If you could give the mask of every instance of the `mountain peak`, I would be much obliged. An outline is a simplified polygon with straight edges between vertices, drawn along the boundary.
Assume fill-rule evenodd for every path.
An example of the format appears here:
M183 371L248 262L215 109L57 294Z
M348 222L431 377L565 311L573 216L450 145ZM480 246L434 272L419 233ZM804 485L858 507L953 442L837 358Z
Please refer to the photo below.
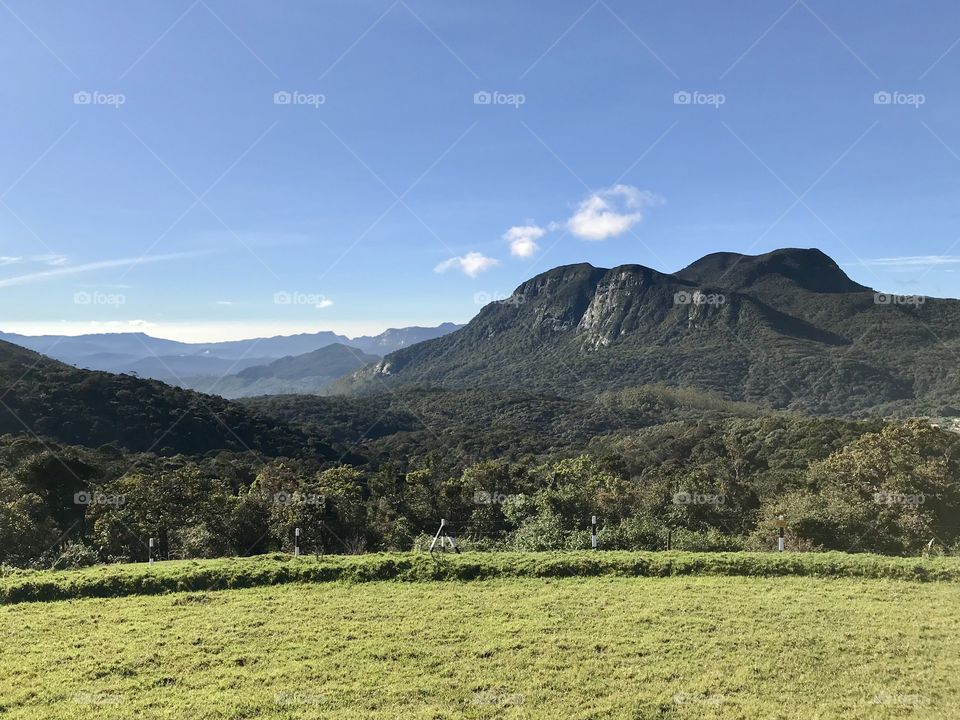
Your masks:
M720 252L707 255L678 272L676 276L701 284L708 284L740 290L762 283L785 281L800 288L817 293L847 293L866 292L871 289L851 280L835 261L819 249L784 248L760 255L751 255L729 252Z

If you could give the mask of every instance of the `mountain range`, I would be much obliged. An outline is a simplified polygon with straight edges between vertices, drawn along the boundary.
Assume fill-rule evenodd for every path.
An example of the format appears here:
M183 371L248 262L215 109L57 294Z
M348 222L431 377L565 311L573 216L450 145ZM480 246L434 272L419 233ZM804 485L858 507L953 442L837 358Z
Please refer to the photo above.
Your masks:
M960 347L960 300L900 297L878 293L850 279L832 259L817 249L784 249L756 256L727 253L711 254L670 275L636 264L606 269L582 263L554 268L521 284L509 298L486 305L473 320L457 332L387 354L382 360L334 384L337 392L352 393L418 386L445 388L516 388L569 395L593 394L606 390L655 383L710 391L729 399L816 414L953 414L960 390L960 375L956 368Z
M335 343L305 354L284 357L266 364L248 367L235 374L223 376L183 378L176 384L192 389L230 399L268 395L297 394L315 394L321 392L335 380L379 360L381 356L368 354L341 343Z
M107 365L107 358L140 356L136 363L170 382L229 398L271 394L314 393L356 395L419 389L517 391L568 398L591 398L603 392L648 385L686 388L728 400L812 414L848 416L960 415L960 300L890 296L853 281L830 257L815 249L782 249L758 256L715 252L672 274L635 264L602 269L585 263L556 267L521 284L509 298L488 304L466 325L391 330L378 336L348 340L332 333L190 345L132 334L82 336L74 338L4 336L18 343L87 365Z
M451 323L445 323L435 327L407 327L387 330L379 335L350 338L327 331L314 333L211 343L186 343L152 337L142 333L108 333L73 336L29 336L0 332L0 340L21 346L83 369L132 374L184 386L209 386L223 376L238 373L255 366L267 365L277 359L305 354L336 344L353 347L360 355L382 355L456 330L461 326ZM317 376L331 373L315 372Z

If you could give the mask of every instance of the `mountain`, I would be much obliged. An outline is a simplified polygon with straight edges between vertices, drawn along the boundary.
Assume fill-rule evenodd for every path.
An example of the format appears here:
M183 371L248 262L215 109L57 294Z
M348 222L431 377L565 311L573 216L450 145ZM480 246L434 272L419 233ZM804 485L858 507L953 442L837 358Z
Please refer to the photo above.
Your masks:
M140 376L180 385L180 378L218 377L239 372L249 367L266 364L276 359L305 354L335 344L348 344L362 352L381 356L399 349L455 331L461 326L445 323L437 327L391 328L378 335L358 337L354 340L329 331L210 343L186 343L152 337L143 333L106 333L75 336L29 336L0 332L0 340L19 345L80 368L118 373L134 373Z
M369 355L339 342L305 354L285 357L267 364L249 367L236 374L223 377L192 378L183 380L189 387L229 398L234 398L273 394L313 394L321 391L333 381L380 359L380 355Z
M189 352L189 344L151 337L143 333L106 333L71 336L48 335L42 336L29 336L0 332L0 340L18 345L72 364L83 358L94 357L101 354L120 357L139 358L151 355L170 355Z
M288 336L273 336L273 337L190 345L192 353L231 359L236 359L251 356L270 358L277 358L306 353L331 344L350 342L347 337L328 331L313 333L305 333Z
M98 368L90 362L78 366L87 369L104 369L111 372L134 374L140 377L160 380L169 384L182 385L186 378L201 376L220 377L243 370L247 368L272 362L271 357L257 357L236 359L217 357L209 355L175 355L143 358Z
M447 322L435 327L423 327L415 326L403 328L391 328L376 336L361 336L348 341L349 345L364 352L380 356L428 340L434 339L458 330L462 326Z
M94 447L109 444L135 452L152 452L163 455L187 454L196 455L218 450L252 451L269 455L309 455L328 458L335 456L331 448L282 422L251 409L219 398L168 386L160 382L132 377L77 369L15 345L0 340L0 434L26 434L49 438L64 443Z
M870 288L856 283L847 276L835 261L818 249L781 249L762 255L750 256L737 253L721 252L707 255L678 272L677 276L697 283L724 287L742 291L767 286L787 286L816 293L846 293L873 292Z
M706 390L730 399L820 414L935 413L944 405L955 404L960 390L960 374L954 369L960 344L960 301L933 299L919 301L880 295L848 278L834 261L818 250L786 249L754 257L723 252L705 257L673 275L635 264L608 269L582 264L558 267L521 284L508 299L486 305L468 325L452 334L386 355L382 361L336 384L337 392L367 392L378 387L509 388L573 395L591 394L611 389L655 383Z

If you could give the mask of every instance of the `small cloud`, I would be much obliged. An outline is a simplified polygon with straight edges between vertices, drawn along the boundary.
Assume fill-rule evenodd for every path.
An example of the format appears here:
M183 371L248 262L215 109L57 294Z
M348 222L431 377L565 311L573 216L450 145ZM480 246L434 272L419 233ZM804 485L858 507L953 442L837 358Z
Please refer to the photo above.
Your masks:
M510 228L503 234L502 238L510 243L511 254L518 257L524 258L531 257L539 248L536 242L539 238L543 237L546 231L542 228L538 226L530 225L532 226L515 226Z
M954 255L926 255L924 256L912 256L890 257L862 260L860 264L867 266L891 268L891 269L902 268L932 267L936 266L951 265L960 263L960 256Z
M156 327L156 324L142 319L133 319L135 320L99 321L90 321L86 326L93 330L136 329L141 330Z
M132 267L143 264L172 261L196 257L206 253L198 251L153 255L105 260L93 262L72 266L57 264L50 269L7 278L0 278L0 288L34 283L52 278L90 272L105 269L125 267Z
M620 235L642 220L646 209L663 204L664 200L651 192L643 191L628 185L619 184L593 193L580 203L575 214L568 220L566 226L571 233L584 240L599 241Z
M39 255L31 257L31 261L44 264L53 267L65 266L68 261L68 257L61 254L47 254L45 255Z
M223 306L232 306L236 304L234 301L222 300L220 300L215 302L216 305Z
M334 302L328 298L324 298L319 300L316 304L316 309L324 309L333 306Z
M434 268L435 273L443 273L453 269L457 269L463 272L467 275L472 278L476 277L479 273L486 271L500 264L497 260L486 256L478 252L471 252L463 256L451 258L440 263Z
M22 257L0 256L0 267L10 265L21 263L23 259Z

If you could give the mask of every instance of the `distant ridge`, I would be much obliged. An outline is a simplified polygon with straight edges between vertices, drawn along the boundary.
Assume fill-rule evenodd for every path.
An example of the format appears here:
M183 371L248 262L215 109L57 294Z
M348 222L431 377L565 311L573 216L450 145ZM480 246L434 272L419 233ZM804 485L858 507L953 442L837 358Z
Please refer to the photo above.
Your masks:
M144 333L104 333L75 336L29 336L0 332L0 340L24 347L80 368L118 373L130 373L175 384L186 378L201 376L219 377L240 372L249 367L267 364L276 359L308 353L335 344L348 345L363 353L380 356L454 331L461 326L451 323L444 323L436 327L418 327L391 328L378 335L357 337L353 340L329 331L210 343L186 343L152 337Z
M263 365L249 367L236 374L223 377L189 378L183 380L183 384L193 389L216 394L229 399L266 395L289 394L314 394L322 392L333 381L380 359L380 355L370 355L340 343L335 343L309 353L282 358Z

